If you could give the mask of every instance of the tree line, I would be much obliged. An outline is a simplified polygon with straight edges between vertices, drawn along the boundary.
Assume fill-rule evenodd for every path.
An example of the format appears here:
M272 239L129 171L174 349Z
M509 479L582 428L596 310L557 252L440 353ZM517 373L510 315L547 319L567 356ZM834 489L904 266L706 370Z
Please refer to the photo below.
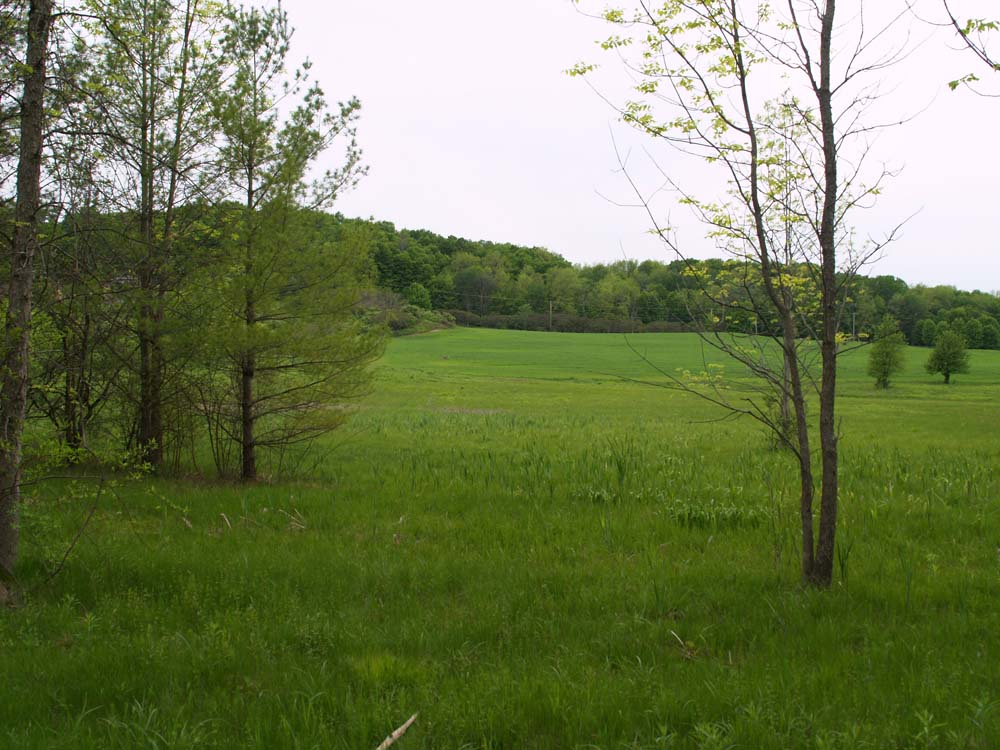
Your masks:
M454 312L461 323L502 327L547 328L552 320L559 330L602 331L614 322L613 330L677 330L702 324L714 309L714 325L743 333L761 333L766 324L745 303L760 279L747 277L746 263L735 259L618 261L604 264L574 265L560 255L543 248L441 236L426 230L396 229L392 223L336 218L334 223L369 232L376 283L420 308ZM932 347L940 331L949 330L960 334L971 348L1000 349L1000 294L965 290L945 285L912 285L892 275L855 276L838 327L844 335L870 340L886 316L894 318L909 344ZM811 292L808 266L799 268L803 293ZM656 323L676 324L673 329Z

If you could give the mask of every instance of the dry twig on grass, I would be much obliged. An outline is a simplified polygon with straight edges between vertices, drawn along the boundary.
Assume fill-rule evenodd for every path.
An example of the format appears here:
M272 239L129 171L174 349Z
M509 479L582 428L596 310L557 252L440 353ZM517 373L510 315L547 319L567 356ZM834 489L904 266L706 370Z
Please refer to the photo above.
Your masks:
M386 750L389 748L404 735L416 720L418 716L418 713L414 713L407 721L384 740L375 750Z

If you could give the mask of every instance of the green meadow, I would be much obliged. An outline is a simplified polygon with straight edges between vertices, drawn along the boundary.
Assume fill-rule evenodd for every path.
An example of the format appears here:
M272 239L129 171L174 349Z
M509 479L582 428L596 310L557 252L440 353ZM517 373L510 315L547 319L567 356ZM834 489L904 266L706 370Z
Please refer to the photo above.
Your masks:
M972 351L970 372L947 385L922 369L929 350L910 348L907 369L886 392L873 389L863 349L843 356L840 383L842 505L835 586L829 591L804 590L799 583L796 473L792 461L750 420L734 421L699 398L658 386L667 383L632 348L668 372L699 372L720 359L687 334L619 336L456 329L394 340L378 365L375 387L344 428L286 463L293 476L251 486L190 479L51 480L29 488L20 574L26 594L19 608L0 612L0 746L12 748L299 748L371 750L415 712L419 718L393 748L503 749L802 748L996 748L1000 738L1000 352ZM75 541L58 575L49 575Z

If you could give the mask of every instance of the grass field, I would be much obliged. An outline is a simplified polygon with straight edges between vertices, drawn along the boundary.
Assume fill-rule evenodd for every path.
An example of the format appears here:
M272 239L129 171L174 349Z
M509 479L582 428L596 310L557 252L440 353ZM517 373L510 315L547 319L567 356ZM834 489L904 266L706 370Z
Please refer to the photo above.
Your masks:
M200 481L123 481L104 487L90 524L59 575L46 583L45 562L58 558L93 505L66 484L37 488L28 510L21 575L28 593L21 608L0 613L0 746L15 748L372 748L415 711L421 716L395 748L824 748L996 748L1000 737L1000 352L973 352L971 372L946 387L921 369L928 350L908 350L908 368L889 391L877 392L864 372L866 353L853 352L841 362L842 514L836 585L825 593L799 587L795 479L791 462L750 422L730 422L697 398L624 380L654 376L619 336L541 334L460 329L393 341L378 369L376 389L345 427L300 467L311 479L246 487ZM695 336L671 334L635 337L634 345L666 370L703 368L704 355Z

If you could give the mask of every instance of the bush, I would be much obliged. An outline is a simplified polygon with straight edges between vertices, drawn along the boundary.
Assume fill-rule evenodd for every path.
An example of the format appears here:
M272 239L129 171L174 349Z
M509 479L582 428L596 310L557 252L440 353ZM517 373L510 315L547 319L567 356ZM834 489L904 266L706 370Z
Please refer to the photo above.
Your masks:
M446 312L426 309L408 302L396 292L377 289L366 292L362 298L362 317L372 325L381 325L386 327L395 335L406 335L426 332L435 329L455 326L455 319Z
M431 295L427 288L420 283L414 282L407 286L403 294L407 301L412 305L426 310L430 310L432 306Z

